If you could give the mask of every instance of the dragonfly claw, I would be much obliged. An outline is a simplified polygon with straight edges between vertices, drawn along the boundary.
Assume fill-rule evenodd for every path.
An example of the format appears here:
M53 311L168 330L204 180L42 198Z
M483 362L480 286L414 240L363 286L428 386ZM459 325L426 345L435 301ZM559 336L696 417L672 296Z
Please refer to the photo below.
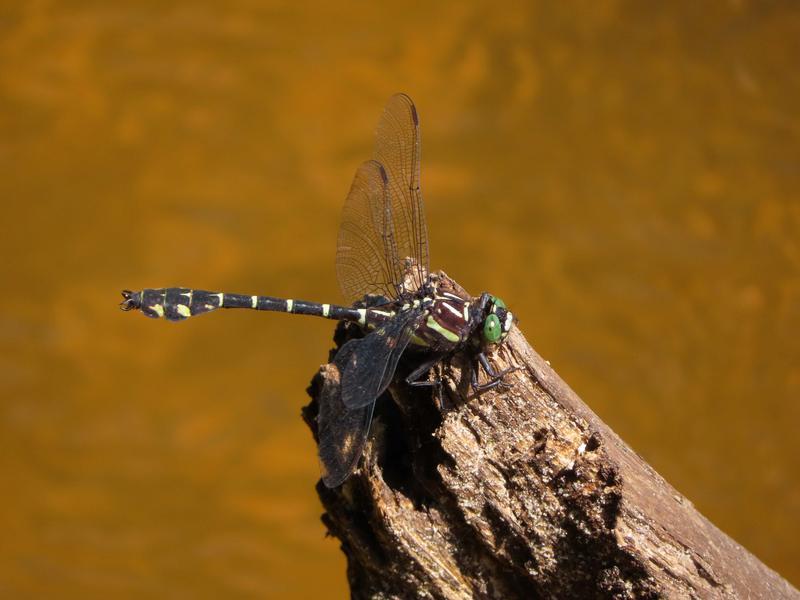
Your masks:
M123 290L121 293L124 299L119 305L121 310L126 311L135 310L141 308L141 292L134 292L130 290Z

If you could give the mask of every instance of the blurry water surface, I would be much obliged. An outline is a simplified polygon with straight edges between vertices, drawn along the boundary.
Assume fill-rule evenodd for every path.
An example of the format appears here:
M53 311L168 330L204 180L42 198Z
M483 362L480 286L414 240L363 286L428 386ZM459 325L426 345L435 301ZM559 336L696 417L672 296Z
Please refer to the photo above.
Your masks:
M438 3L269 5L257 2L107 2L34 0L0 7L0 196L2 200L0 288L0 597L246 597L295 598L346 594L345 564L335 541L325 538L314 488L318 475L313 439L299 417L305 387L331 346L331 322L272 314L218 313L176 326L117 311L119 289L180 285L326 301L339 300L333 265L338 213L358 163L370 156L374 125L389 94L405 90L418 104L423 130L423 189L427 202L433 267L443 268L474 293L490 289L511 304L529 341L600 415L710 519L796 584L800 583L800 483L797 451L800 379L800 7L791 3L670 3L661 7L633 2L543 3L496 10L495 4Z

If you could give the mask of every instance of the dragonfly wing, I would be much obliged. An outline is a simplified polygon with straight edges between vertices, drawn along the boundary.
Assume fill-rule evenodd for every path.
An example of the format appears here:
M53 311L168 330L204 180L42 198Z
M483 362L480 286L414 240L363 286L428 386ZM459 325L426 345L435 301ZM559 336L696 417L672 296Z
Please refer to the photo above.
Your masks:
M350 302L361 299L367 293L394 298L419 289L426 279L429 269L428 237L420 184L421 141L418 115L412 100L404 94L396 94L388 101L377 127L373 160L363 163L358 169L343 209L337 245L337 276L344 296Z
M351 409L357 409L371 403L387 388L393 377L400 357L408 345L424 312L423 308L400 313L379 328L362 339L356 351L350 353L345 357L341 374L342 400L345 406Z
M374 159L384 166L388 176L389 201L391 205L392 233L399 261L395 263L394 279L401 284L401 291L413 292L423 284L429 269L429 255L427 229L420 183L421 139L418 114L412 100L406 94L396 94L390 98L378 123L374 153ZM404 259L411 259L409 264Z
M329 488L337 487L351 474L356 467L361 456L368 435L374 408L374 401L356 409L347 408L342 401L341 391L342 385L334 382L326 382L320 397L318 420L319 458L322 469L322 478L325 485ZM339 351L334 362L339 367L340 375L343 371L343 364L347 364L348 357L359 349L364 339L350 340Z
M372 159L362 164L357 171L343 208L337 243L336 268L341 291L349 303L360 300L368 293L393 298L397 296L400 283L397 273L398 254L394 238L387 174L383 166Z

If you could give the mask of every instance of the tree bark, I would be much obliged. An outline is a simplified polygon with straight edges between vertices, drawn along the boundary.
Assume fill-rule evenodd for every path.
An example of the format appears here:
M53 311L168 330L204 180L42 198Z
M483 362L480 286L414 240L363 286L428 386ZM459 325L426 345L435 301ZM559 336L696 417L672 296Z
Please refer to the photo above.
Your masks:
M348 561L347 572L352 598L800 598L795 588L712 524L592 412L516 330L490 359L496 369L518 368L505 379L514 385L474 395L469 386L470 367L467 357L457 356L440 368L446 383L438 401L430 388L412 388L399 382L378 400L372 430L358 470L338 489L317 488L325 510L323 521L331 534L339 539ZM303 413L316 436L317 403L324 385L337 385L338 374L332 365L324 365L308 390L313 400ZM399 375L412 368L401 363ZM347 335L348 327L340 326L339 335Z

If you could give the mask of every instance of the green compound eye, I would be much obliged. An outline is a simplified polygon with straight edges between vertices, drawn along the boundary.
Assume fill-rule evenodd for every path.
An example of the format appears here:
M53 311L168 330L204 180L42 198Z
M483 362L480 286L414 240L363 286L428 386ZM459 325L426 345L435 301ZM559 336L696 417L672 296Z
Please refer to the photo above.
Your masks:
M483 335L487 342L492 343L496 343L501 338L502 330L499 318L494 314L489 314L484 323Z

